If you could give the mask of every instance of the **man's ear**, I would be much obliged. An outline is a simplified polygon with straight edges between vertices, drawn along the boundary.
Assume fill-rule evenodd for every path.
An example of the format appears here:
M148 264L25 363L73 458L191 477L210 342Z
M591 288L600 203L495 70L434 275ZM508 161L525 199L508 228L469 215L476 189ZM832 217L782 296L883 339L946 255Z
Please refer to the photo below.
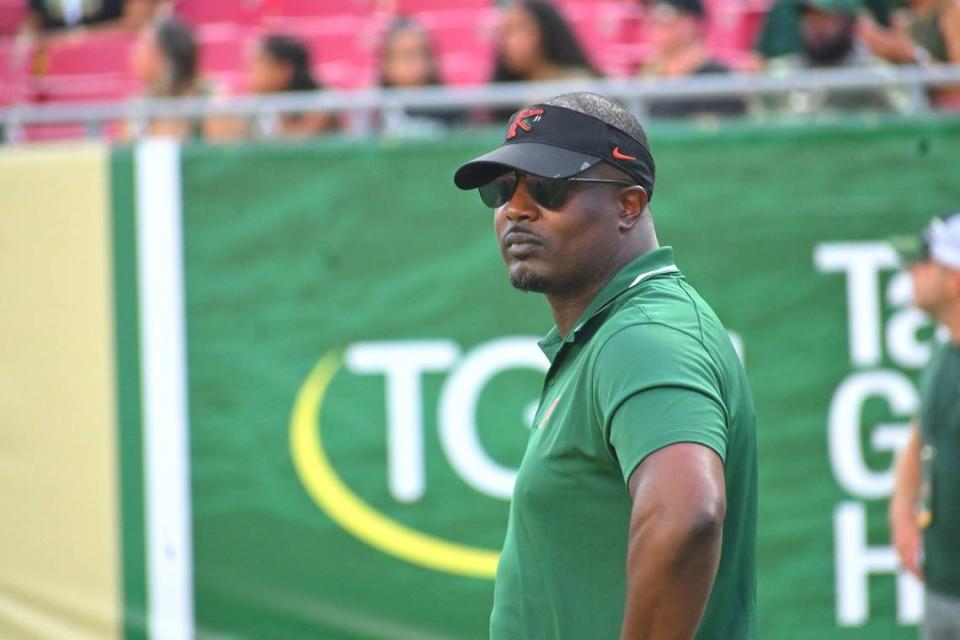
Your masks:
M647 207L648 201L648 196L645 190L639 186L633 186L622 189L619 196L620 212L620 218L619 223L622 231L626 231L630 229L639 221Z

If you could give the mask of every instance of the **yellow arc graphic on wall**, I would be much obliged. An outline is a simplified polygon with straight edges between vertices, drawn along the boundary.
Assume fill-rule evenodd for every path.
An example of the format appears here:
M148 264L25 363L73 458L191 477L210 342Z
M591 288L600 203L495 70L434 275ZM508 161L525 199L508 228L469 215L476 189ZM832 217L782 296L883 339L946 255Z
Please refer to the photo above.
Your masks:
M330 518L346 531L370 546L404 561L438 571L466 576L491 579L495 576L499 552L453 543L418 531L397 522L378 512L353 492L337 474L323 448L320 415L325 395L332 380L342 365L342 355L334 350L324 355L315 366L298 392L291 417L290 434L291 454L297 474L310 496Z

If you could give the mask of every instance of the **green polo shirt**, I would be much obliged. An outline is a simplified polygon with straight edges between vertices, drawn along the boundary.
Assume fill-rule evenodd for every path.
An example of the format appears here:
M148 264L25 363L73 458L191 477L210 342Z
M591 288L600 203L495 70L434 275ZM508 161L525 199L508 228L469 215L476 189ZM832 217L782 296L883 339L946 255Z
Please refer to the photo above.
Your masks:
M565 337L554 328L540 344L550 361L539 408L515 486L506 537L497 572L490 640L614 640L620 637L625 599L627 546L631 506L626 480L647 455L673 443L694 442L713 449L724 462L727 507L718 575L696 638L701 639L738 640L755 637L756 437L753 403L745 374L723 325L675 267L672 250L665 246L633 260L605 286Z
M926 586L935 592L960 598L960 346L948 342L935 352L921 380L921 422L923 438L924 501L931 517L929 525L924 531L924 570Z

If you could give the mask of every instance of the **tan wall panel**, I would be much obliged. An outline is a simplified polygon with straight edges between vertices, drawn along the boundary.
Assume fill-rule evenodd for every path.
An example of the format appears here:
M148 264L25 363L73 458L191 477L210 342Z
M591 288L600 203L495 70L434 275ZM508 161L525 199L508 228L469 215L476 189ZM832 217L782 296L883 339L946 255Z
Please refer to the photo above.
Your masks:
M120 634L121 608L119 516L115 410L109 181L109 150L96 144L6 150L0 153L0 506L0 638L110 638Z

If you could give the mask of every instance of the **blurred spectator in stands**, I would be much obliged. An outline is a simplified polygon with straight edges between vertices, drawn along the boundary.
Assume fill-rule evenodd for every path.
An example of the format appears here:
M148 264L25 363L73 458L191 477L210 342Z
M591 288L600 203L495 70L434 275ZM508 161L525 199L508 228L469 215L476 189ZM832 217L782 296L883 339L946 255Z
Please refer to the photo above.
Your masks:
M804 47L804 41L800 26L801 12L797 9L801 3L796 0L777 0L768 11L756 48L763 57L769 59L791 54L800 54ZM890 16L887 0L863 0L863 7L875 21L883 25L889 24Z
M70 33L78 29L121 29L135 32L144 28L154 16L170 9L171 0L25 0L27 7L26 14L19 27L10 62L11 67L21 67L27 59L32 58L30 65L35 74L42 75L47 64L50 45L63 33Z
M872 67L882 64L855 36L855 22L863 6L859 0L799 0L796 5L800 20L801 48L799 52L776 57L768 61L768 71L781 76L800 69L815 69L847 67ZM790 112L800 114L822 115L838 111L885 111L906 109L909 105L909 96L894 90L870 89L847 91L833 91L824 89L798 91L766 99L764 105L776 112Z
M153 99L210 95L210 88L199 76L197 47L192 31L187 24L173 17L168 17L154 22L143 29L132 50L131 59L132 74L144 85L143 97ZM200 122L174 118L157 118L147 123L146 131L130 132L158 136L164 136L184 139L202 135L202 126Z
M889 28L883 28L866 15L858 21L858 31L873 51L880 56L894 63L917 63L921 64L943 62L960 63L960 2L956 0L911 0L905 9L894 13Z
M251 92L261 94L309 91L316 91L324 88L314 77L311 67L310 53L305 45L297 39L283 35L268 35L260 40L251 59L248 71L248 85ZM334 129L336 124L333 115L322 113L287 113L271 121L259 121L259 137L302 138L317 135Z
M252 94L263 94L318 91L324 87L313 76L309 51L301 41L286 35L273 34L262 37L253 48L248 62L247 75L247 88ZM209 121L206 131L209 138L222 141L250 138L270 139L279 138L299 139L315 136L336 129L336 119L329 113L289 113L259 117L251 122L234 118L214 118Z
M159 0L27 0L28 8L24 26L26 30L35 32L44 31L51 31L80 26L119 27L135 30L143 28L153 16L159 5L164 4Z
M406 17L398 17L387 28L381 46L379 58L379 86L384 87L397 87L404 88L437 85L441 84L439 67L430 38L424 27L414 20Z
M542 0L526 0L507 9L502 18L496 41L496 59L493 82L535 81L592 78L599 75L587 57L569 25L554 6Z
M429 35L423 26L410 18L398 17L391 24L385 33L381 46L378 63L378 85L384 88L408 88L438 86L442 84L438 61ZM449 126L463 120L464 114L459 111L440 110L435 107L389 111L381 115L381 124L386 131L394 133L435 131Z
M730 71L726 66L713 59L705 40L706 26L705 13L700 0L656 0L648 10L650 55L642 70L643 76L678 77L709 74L722 74ZM726 116L743 115L747 107L741 98L697 98L650 100L649 115L656 117Z
M570 80L595 78L601 76L591 63L569 25L553 5L543 0L526 0L515 4L504 11L495 40L495 66L492 82ZM516 109L495 111L494 116L497 120L506 120Z
M947 63L960 64L960 0L908 0L906 7L894 13L889 27L883 27L868 16L862 16L857 23L857 32L875 54L893 63L926 65ZM940 88L931 95L939 106L960 109L960 87Z

